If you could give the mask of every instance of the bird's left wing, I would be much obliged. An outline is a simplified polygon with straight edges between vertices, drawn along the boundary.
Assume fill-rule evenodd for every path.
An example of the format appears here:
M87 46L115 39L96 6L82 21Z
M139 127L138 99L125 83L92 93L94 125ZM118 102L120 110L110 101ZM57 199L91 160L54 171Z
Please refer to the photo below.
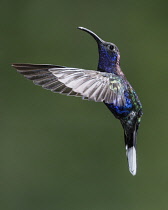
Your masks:
M101 72L92 70L87 70L75 68L71 68L62 66L43 64L35 65L37 64L13 64L12 66L17 69L18 72L22 74L28 79L32 80L37 85L41 85L44 89L49 89L54 92L57 92L63 94L83 97L84 99L93 100L97 102L113 103L115 105L119 105L123 106L125 104L125 100L124 91L126 87L123 86L121 79L116 75L112 73Z

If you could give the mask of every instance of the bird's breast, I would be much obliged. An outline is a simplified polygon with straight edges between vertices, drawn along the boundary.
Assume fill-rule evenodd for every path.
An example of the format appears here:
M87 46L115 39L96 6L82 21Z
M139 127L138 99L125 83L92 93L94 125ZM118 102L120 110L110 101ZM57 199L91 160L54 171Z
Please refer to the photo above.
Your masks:
M108 108L114 115L117 118L121 118L126 116L132 111L133 105L132 101L129 97L129 93L127 92L124 93L126 102L124 106L117 106L112 103L105 103L105 104Z

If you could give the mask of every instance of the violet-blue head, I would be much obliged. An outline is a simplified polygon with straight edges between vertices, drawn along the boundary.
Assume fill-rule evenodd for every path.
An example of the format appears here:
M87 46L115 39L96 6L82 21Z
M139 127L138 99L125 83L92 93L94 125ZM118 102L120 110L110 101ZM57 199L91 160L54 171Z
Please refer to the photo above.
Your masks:
M120 53L118 48L114 43L108 42L107 42L103 40L93 32L90 30L86 28L82 27L78 27L79 29L84 31L90 34L96 41L98 46L99 54L98 70L102 72L106 72L111 73L117 71L119 71L118 70L120 63Z

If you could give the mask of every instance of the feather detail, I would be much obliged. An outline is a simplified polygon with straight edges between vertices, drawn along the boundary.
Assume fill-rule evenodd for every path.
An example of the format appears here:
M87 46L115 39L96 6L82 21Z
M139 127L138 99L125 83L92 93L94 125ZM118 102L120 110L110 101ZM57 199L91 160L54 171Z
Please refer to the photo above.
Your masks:
M17 69L18 72L22 74L28 79L33 80L34 84L40 85L44 88L61 94L65 94L69 96L79 96L84 99L91 100L98 102L112 103L117 106L123 106L125 103L124 89L127 87L122 85L121 77L118 76L113 73L108 73L91 70L87 70L75 68L70 68L62 66L43 64L36 65L34 64L13 64L12 66Z

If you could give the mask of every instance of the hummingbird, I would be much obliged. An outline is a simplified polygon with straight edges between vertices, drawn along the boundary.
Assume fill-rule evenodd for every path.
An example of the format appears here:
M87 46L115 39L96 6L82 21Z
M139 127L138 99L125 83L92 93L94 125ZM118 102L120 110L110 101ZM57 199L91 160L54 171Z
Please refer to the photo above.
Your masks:
M41 85L44 89L48 89L55 93L58 93L70 96L82 97L82 99L95 101L96 102L103 102L116 118L120 120L122 126L124 131L124 137L129 170L132 175L136 175L137 168L136 151L137 134L143 112L141 103L135 91L120 68L120 53L118 47L113 43L104 41L100 37L90 30L86 28L82 27L77 28L86 32L92 36L97 43L98 47L99 57L97 71L93 70L87 70L80 68L74 68L58 65L45 64L15 63L11 65L18 70L17 71L22 74L28 79L33 81L35 85Z

